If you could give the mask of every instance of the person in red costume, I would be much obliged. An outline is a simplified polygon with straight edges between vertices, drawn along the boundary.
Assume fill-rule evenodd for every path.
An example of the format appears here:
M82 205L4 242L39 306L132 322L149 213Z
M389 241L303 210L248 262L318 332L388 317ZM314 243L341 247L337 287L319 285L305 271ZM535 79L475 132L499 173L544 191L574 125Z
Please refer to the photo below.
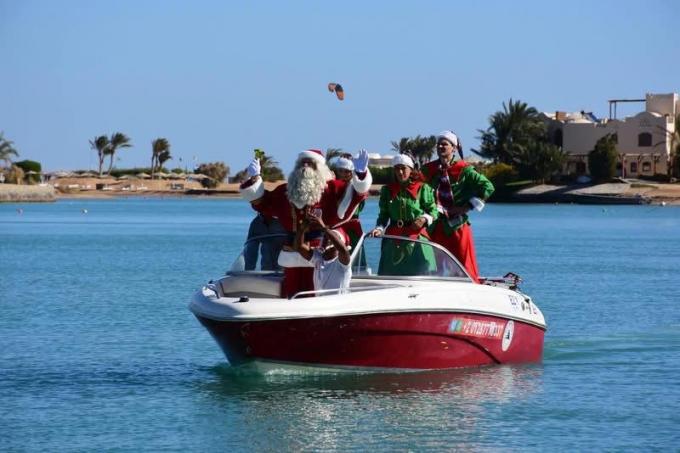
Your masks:
M480 211L484 208L485 200L494 192L494 186L490 181L462 159L462 146L457 135L448 130L440 133L437 139L437 149L438 159L424 165L421 172L425 181L434 189L439 216L429 229L430 236L433 241L443 246L456 257L465 268L475 282L480 281L472 233L467 214L472 210ZM461 160L455 161L456 152L461 153Z
M249 179L241 185L240 190L242 197L250 202L254 209L266 216L276 218L290 235L290 240L279 255L278 263L284 270L284 276L281 296L289 298L298 292L313 290L313 269L308 261L292 248L292 241L295 233L302 225L308 213L320 217L325 225L332 229L338 228L353 215L357 207L368 195L372 180L368 167L368 153L363 149L354 161L354 174L350 181L336 180L328 167L321 151L312 149L299 152L293 171L289 174L287 182L270 191L265 189L260 173L260 164L258 159L254 159L247 168ZM320 245L323 233L319 230L309 230L304 239L314 246ZM346 190L350 185L353 190Z
M348 153L344 153L339 157L329 162L337 180L348 182L352 180L354 173L354 167L352 155ZM350 247L355 248L363 233L362 227L359 218L359 213L363 210L365 202L362 201L357 208L351 218L347 220L341 225L350 238ZM354 189L351 184L347 184L345 191L353 191ZM365 263L365 257L362 255L362 263Z

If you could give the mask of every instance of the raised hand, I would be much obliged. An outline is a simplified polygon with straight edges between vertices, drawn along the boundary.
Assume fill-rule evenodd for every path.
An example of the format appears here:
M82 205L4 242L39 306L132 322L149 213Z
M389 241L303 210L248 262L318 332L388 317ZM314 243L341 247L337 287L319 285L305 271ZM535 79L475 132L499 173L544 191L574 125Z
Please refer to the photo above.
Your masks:
M255 158L251 162L246 169L248 177L251 178L260 175L261 171L261 167L259 159Z
M326 226L321 218L311 212L309 212L308 214L307 212L306 220L309 224L311 228L315 229L319 229L323 230L326 229Z
M365 149L361 149L357 158L352 159L356 173L364 173L367 171L369 158L368 153Z

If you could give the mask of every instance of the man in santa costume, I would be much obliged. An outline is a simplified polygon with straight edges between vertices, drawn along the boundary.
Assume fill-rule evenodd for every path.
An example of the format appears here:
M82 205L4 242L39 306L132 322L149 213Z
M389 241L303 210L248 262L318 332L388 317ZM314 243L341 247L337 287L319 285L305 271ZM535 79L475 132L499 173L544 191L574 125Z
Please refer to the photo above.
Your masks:
M440 133L437 138L437 149L438 159L424 165L422 169L423 179L434 189L439 216L429 229L431 240L443 246L457 258L459 262L463 265L474 281L478 282L479 276L474 247L472 232L467 214L472 210L480 211L484 208L485 200L494 192L494 186L486 177L476 171L473 166L462 160L462 146L458 137L451 131L447 130ZM456 152L461 153L461 160L455 161Z
M292 241L295 233L302 225L309 212L321 218L324 224L331 228L338 228L353 215L357 207L368 195L372 180L368 167L368 153L363 149L354 161L354 173L350 181L335 180L320 150L310 149L299 153L294 169L289 175L287 182L270 191L265 189L260 173L261 169L259 159L254 159L247 168L248 180L241 185L240 190L242 197L250 202L254 209L268 217L276 218L290 235L290 240L279 255L279 265L284 268L284 277L282 287L282 297L291 297L297 292L314 290L313 267L297 252L292 249ZM321 230L310 230L304 238L314 246L320 245L323 234Z

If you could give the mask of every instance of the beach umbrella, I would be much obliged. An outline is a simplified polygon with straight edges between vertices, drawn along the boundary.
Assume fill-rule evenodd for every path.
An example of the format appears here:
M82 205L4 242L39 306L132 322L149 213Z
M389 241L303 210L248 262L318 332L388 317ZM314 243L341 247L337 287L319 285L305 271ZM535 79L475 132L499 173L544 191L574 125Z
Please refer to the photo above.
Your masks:
M208 178L210 178L206 175L202 174L198 173L200 174L191 174L187 176L187 179L198 180L202 180Z
M135 175L139 178L145 179L149 179L152 177L149 174L142 172L138 173Z

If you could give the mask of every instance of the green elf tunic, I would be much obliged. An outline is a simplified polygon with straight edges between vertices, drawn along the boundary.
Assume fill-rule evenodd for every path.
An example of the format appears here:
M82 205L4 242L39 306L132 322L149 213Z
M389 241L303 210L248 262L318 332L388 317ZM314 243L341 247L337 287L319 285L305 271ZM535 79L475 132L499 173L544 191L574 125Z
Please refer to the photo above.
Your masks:
M447 169L448 178L450 182L454 206L470 206L470 200L474 198L485 200L489 198L494 191L494 186L485 176L477 172L473 166L461 160L462 161L451 162ZM436 160L428 163L421 168L424 181L433 188L436 197L442 176L442 168L440 162ZM446 234L450 235L462 226L469 223L467 214L447 218L444 212L437 223L441 223ZM443 210L444 200L437 199L439 209ZM435 223L430 226L430 232L434 231Z
M385 234L428 240L428 236L425 226L419 230L412 229L413 222L418 218L424 216L433 221L438 217L437 208L433 189L420 181L402 184L397 182L383 186L380 193L379 208L379 213L376 226L385 229ZM436 265L432 248L409 242L401 242L393 240L385 240L381 252L381 257L378 271L379 275L422 275L435 270Z
M424 165L422 172L425 182L434 189L438 209L440 213L439 218L430 226L428 231L432 240L441 245L451 252L466 269L474 281L478 281L479 273L477 264L473 238L467 214L457 214L449 210L455 207L468 207L481 210L483 203L494 191L493 184L470 165L463 161L451 162L448 166L444 166L437 160Z

